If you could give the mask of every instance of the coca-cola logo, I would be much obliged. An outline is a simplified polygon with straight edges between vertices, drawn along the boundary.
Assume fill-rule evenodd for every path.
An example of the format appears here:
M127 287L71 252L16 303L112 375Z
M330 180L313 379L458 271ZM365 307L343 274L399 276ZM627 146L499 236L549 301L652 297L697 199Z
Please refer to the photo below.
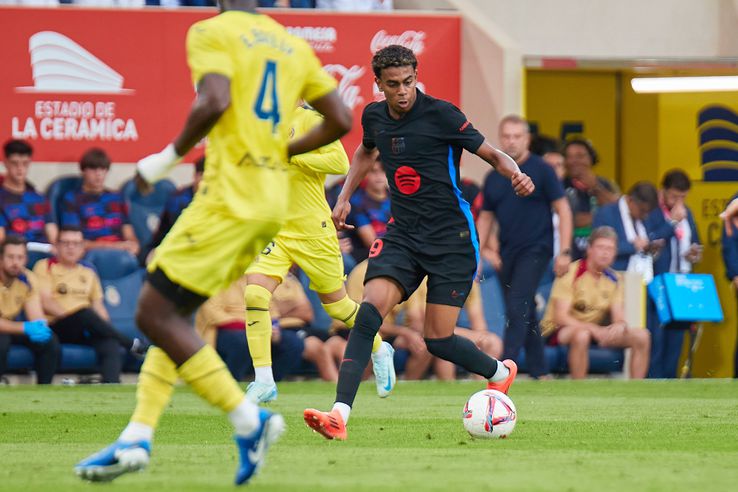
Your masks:
M379 30L374 36L371 41L370 50L373 55L377 51L390 45L400 45L413 51L416 55L420 55L424 50L426 33L423 31L408 30L398 35L393 34L389 34L384 30Z
M361 91L357 81L362 77L365 72L365 68L357 65L349 67L339 64L330 64L323 67L330 74L338 80L338 92L344 103L353 110L359 105L363 103L364 99L360 94Z
M320 53L333 52L335 43L337 42L337 32L334 27L310 26L288 26L287 29L290 34L301 38L308 42L315 52Z

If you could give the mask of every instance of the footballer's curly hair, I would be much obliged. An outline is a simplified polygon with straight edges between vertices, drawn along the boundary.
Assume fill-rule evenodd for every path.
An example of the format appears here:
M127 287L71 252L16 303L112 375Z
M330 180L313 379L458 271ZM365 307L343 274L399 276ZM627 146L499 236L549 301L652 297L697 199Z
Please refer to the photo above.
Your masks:
M412 66L414 70L417 69L417 60L412 50L399 45L390 45L377 51L373 57L372 62L372 68L376 77L380 78L382 69L394 67Z

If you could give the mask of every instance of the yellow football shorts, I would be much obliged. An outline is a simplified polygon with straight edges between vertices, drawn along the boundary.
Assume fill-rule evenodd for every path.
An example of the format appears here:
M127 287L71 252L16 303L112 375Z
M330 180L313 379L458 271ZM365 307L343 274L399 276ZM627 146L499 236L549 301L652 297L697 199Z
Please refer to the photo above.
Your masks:
M267 246L248 268L246 274L263 274L283 281L294 262L306 273L310 280L310 287L317 292L323 294L332 293L343 287L345 278L342 257L337 238L333 236L311 239L299 239L277 235Z
M209 297L224 289L242 275L244 271L277 233L282 225L278 222L238 218L208 206L202 206L196 201L185 209L156 251L152 260L148 266L148 271L152 272L158 268L173 282L195 293Z

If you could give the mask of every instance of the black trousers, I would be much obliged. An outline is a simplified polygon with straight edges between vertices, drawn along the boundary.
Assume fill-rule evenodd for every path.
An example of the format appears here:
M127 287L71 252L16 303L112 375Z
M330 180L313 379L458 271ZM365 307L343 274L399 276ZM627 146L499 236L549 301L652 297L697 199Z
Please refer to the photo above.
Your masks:
M12 335L4 333L0 335L0 377L5 373L7 366L7 357L11 344L22 345L29 348L34 354L35 363L34 367L36 374L38 384L50 384L58 366L58 362L60 357L60 347L59 340L54 334L46 344L32 343L26 335Z
M503 359L509 358L514 360L518 358L521 348L525 347L528 370L532 377L537 377L547 373L543 350L543 343L536 315L535 296L537 288L546 269L551 259L549 252L542 248L526 249L511 255L502 256L502 269L500 273L500 282L504 293L505 299L507 322L504 334L504 352Z
M104 383L119 383L123 360L119 351L119 345L129 350L131 341L118 333L111 325L91 309L85 308L56 321L51 326L52 330L56 333L62 343L70 343L91 346L97 354L101 376Z

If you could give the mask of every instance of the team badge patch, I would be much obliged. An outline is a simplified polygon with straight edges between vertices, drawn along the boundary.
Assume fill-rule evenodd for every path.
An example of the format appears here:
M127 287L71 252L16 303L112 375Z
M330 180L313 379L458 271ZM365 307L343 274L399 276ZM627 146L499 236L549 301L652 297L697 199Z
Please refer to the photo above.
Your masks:
M393 137L391 140L391 150L393 154L402 154L405 150L405 142L404 137Z

